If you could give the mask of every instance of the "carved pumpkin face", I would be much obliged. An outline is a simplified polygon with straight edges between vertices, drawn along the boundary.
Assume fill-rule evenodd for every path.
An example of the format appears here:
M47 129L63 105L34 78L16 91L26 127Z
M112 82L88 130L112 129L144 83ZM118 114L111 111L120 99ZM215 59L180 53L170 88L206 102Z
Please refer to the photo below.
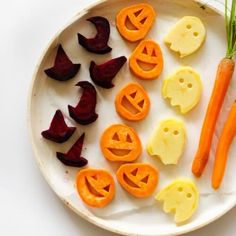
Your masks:
M163 69L163 59L162 52L158 44L152 40L144 40L140 42L140 43L134 51L131 56L129 61L129 65L132 72L139 78L148 80L155 79L160 75Z
M132 195L138 198L142 198L150 196L153 192L158 182L158 173L156 169L152 166L148 164L142 163L134 163L130 164L125 164L121 166L118 170L116 174L119 182L124 189Z
M113 161L129 161L127 162L133 161L138 158L141 153L142 149L141 143L139 138L136 133L135 130L125 125L117 124L118 125L113 125L107 128L102 135L100 142L101 149L103 153L103 154L108 160Z
M119 115L124 118L131 121L138 121L144 119L147 115L149 111L150 107L150 101L148 96L145 90L138 84L134 83L130 83L119 92L116 97L115 102L116 110Z
M156 15L154 9L150 5L141 3L143 4L138 4L127 7L121 10L117 15L116 20L116 24L119 31L122 36L129 41L134 42L143 39L146 35L150 29L154 21Z
M106 205L113 199L115 192L115 184L113 178L110 173L104 170L92 169L83 169L78 173L76 181L77 190L80 196L84 202L88 205L92 207L102 207Z

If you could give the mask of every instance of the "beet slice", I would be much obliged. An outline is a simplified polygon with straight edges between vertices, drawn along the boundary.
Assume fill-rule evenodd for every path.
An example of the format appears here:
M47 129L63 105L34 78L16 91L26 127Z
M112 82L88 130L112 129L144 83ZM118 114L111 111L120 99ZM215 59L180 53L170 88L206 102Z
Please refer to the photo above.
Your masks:
M82 35L79 32L78 35L79 44L84 47L87 51L94 53L100 54L104 54L109 52L113 49L112 48L108 46L108 42L110 34L110 26L108 21L106 18L99 16L95 16L97 17L92 17L86 20L88 21L92 23L93 23L96 28L97 32L96 36L93 38L87 38Z
M83 91L83 92L79 102L76 107L73 107L69 105L68 106L69 113L71 117L72 118L78 123L82 125L86 125L91 123L95 121L98 117L98 113L97 115L95 111L96 105L96 91L94 87L90 82L86 81L82 81L76 84L76 86L82 87Z
M66 123L65 122L62 112L59 110L58 109L55 113L50 125L49 129L44 131L41 133L44 138L55 142L58 143L62 143L68 140L72 135L76 129L75 127L68 127Z
M58 159L64 164L68 166L78 167L82 167L86 165L88 162L86 158L81 157L81 153L83 145L83 141L84 141L85 134L83 133L66 154L59 152L56 153Z
M90 76L93 81L95 84L104 88L109 88L107 89L114 87L114 85L112 82L113 79L116 75L127 60L125 56L120 56L122 57L115 58L108 61L103 64L97 65L96 64L94 61L91 61L89 70L90 72Z
M66 54L64 50L61 45L59 45L56 56L54 64L54 66L50 68L45 70L45 73L51 78L60 81L66 81L74 77L78 72L80 68L81 64L73 64L72 62Z

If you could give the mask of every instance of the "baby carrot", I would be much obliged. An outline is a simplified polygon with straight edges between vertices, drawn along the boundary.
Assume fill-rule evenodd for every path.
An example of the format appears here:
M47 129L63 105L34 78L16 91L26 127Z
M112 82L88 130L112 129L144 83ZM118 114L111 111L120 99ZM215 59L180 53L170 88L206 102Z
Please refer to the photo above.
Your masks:
M225 124L218 143L215 160L212 178L212 186L215 190L219 188L221 183L224 176L225 169L228 156L228 152L231 144L236 133L236 102L234 102Z
M211 146L213 136L217 119L228 87L234 70L234 61L230 59L223 59L219 64L214 87L207 110L201 133L199 145L198 150L193 163L192 168L192 172L198 177L200 177L207 163Z
M235 64L233 58L236 53L236 0L232 0L230 15L228 15L228 1L226 0L225 3L225 17L226 27L227 43L227 47L226 58L222 59L218 67L216 78L213 91L209 102L202 129L199 144L198 149L193 162L192 166L192 170L193 174L200 178L206 165L208 160L213 135L218 116L220 112L227 90L233 74Z

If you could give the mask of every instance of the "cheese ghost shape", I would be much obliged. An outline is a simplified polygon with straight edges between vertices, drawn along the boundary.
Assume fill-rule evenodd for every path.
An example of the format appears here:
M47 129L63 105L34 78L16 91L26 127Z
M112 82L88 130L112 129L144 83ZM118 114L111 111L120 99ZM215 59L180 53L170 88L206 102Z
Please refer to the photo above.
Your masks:
M181 113L184 114L188 112L196 106L200 99L202 92L202 83L200 77L200 76L193 68L189 67L179 67L174 73L170 75L164 80L162 88L162 96L169 99L171 105L173 106L177 106L180 110Z
M193 53L200 48L204 41L206 36L206 30L202 22L198 17L190 16L185 16L176 23L176 24L165 37L164 40L165 43L171 47L169 48L175 52L179 53L181 58L189 55Z
M179 159L181 156L183 152L185 145L186 135L185 128L183 122L175 119L168 119L160 122L158 126L150 138L148 142L147 148L147 152L152 156L156 156L160 158L160 159L165 165L170 164L177 164Z
M196 186L195 185L190 179L178 179L174 181L169 185L160 191L156 196L155 199L164 203L163 208L164 212L168 213L172 212L175 214L174 219L177 224L182 223L189 219L193 214L197 208L198 207L199 197L199 193Z

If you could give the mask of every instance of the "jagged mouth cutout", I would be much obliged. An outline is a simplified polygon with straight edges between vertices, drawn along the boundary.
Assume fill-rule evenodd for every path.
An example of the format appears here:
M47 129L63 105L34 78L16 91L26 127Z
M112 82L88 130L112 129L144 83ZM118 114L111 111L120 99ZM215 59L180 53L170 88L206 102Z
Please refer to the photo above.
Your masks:
M129 186L133 188L140 188L138 189L142 188L134 182L134 181L130 179L126 173L123 173L123 179L126 183ZM148 184L149 176L150 175L146 175L145 177L140 180L141 183ZM137 176L138 168L137 168L133 170L130 174L134 176L135 177Z
M122 98L121 104L123 107L124 108L129 112L134 115L139 114L137 113L141 113L141 109L142 110L144 106L144 101L145 103L144 99L140 101L137 105L136 107L133 103L132 105L132 103L127 97L127 95ZM134 92L129 95L131 99L135 99L136 95L137 95L137 91Z
M97 191L95 187L91 184L88 177L85 177L85 181L87 188L90 193L91 194L95 196L95 197L102 198L106 197L106 196ZM110 186L110 184L109 184L102 189L106 192L108 193L106 194L109 194ZM92 178L96 181L98 181L98 176L96 175L90 177Z
M133 21L131 21L129 16L126 16L125 22L125 26L128 30L133 31L137 31L139 30L137 26L133 25L135 24L131 22ZM133 13L136 18L138 18L138 16L142 13L143 9L141 9ZM146 22L147 18L148 17L144 17L140 20L139 21L142 25Z
M127 155L131 153L129 152L133 151L129 149L115 148L107 148L111 153L117 156L122 157ZM125 142L130 143L132 143L133 142L129 134L127 132L126 137L126 138ZM118 141L119 143L120 139L117 133L115 133L112 138L113 141Z

